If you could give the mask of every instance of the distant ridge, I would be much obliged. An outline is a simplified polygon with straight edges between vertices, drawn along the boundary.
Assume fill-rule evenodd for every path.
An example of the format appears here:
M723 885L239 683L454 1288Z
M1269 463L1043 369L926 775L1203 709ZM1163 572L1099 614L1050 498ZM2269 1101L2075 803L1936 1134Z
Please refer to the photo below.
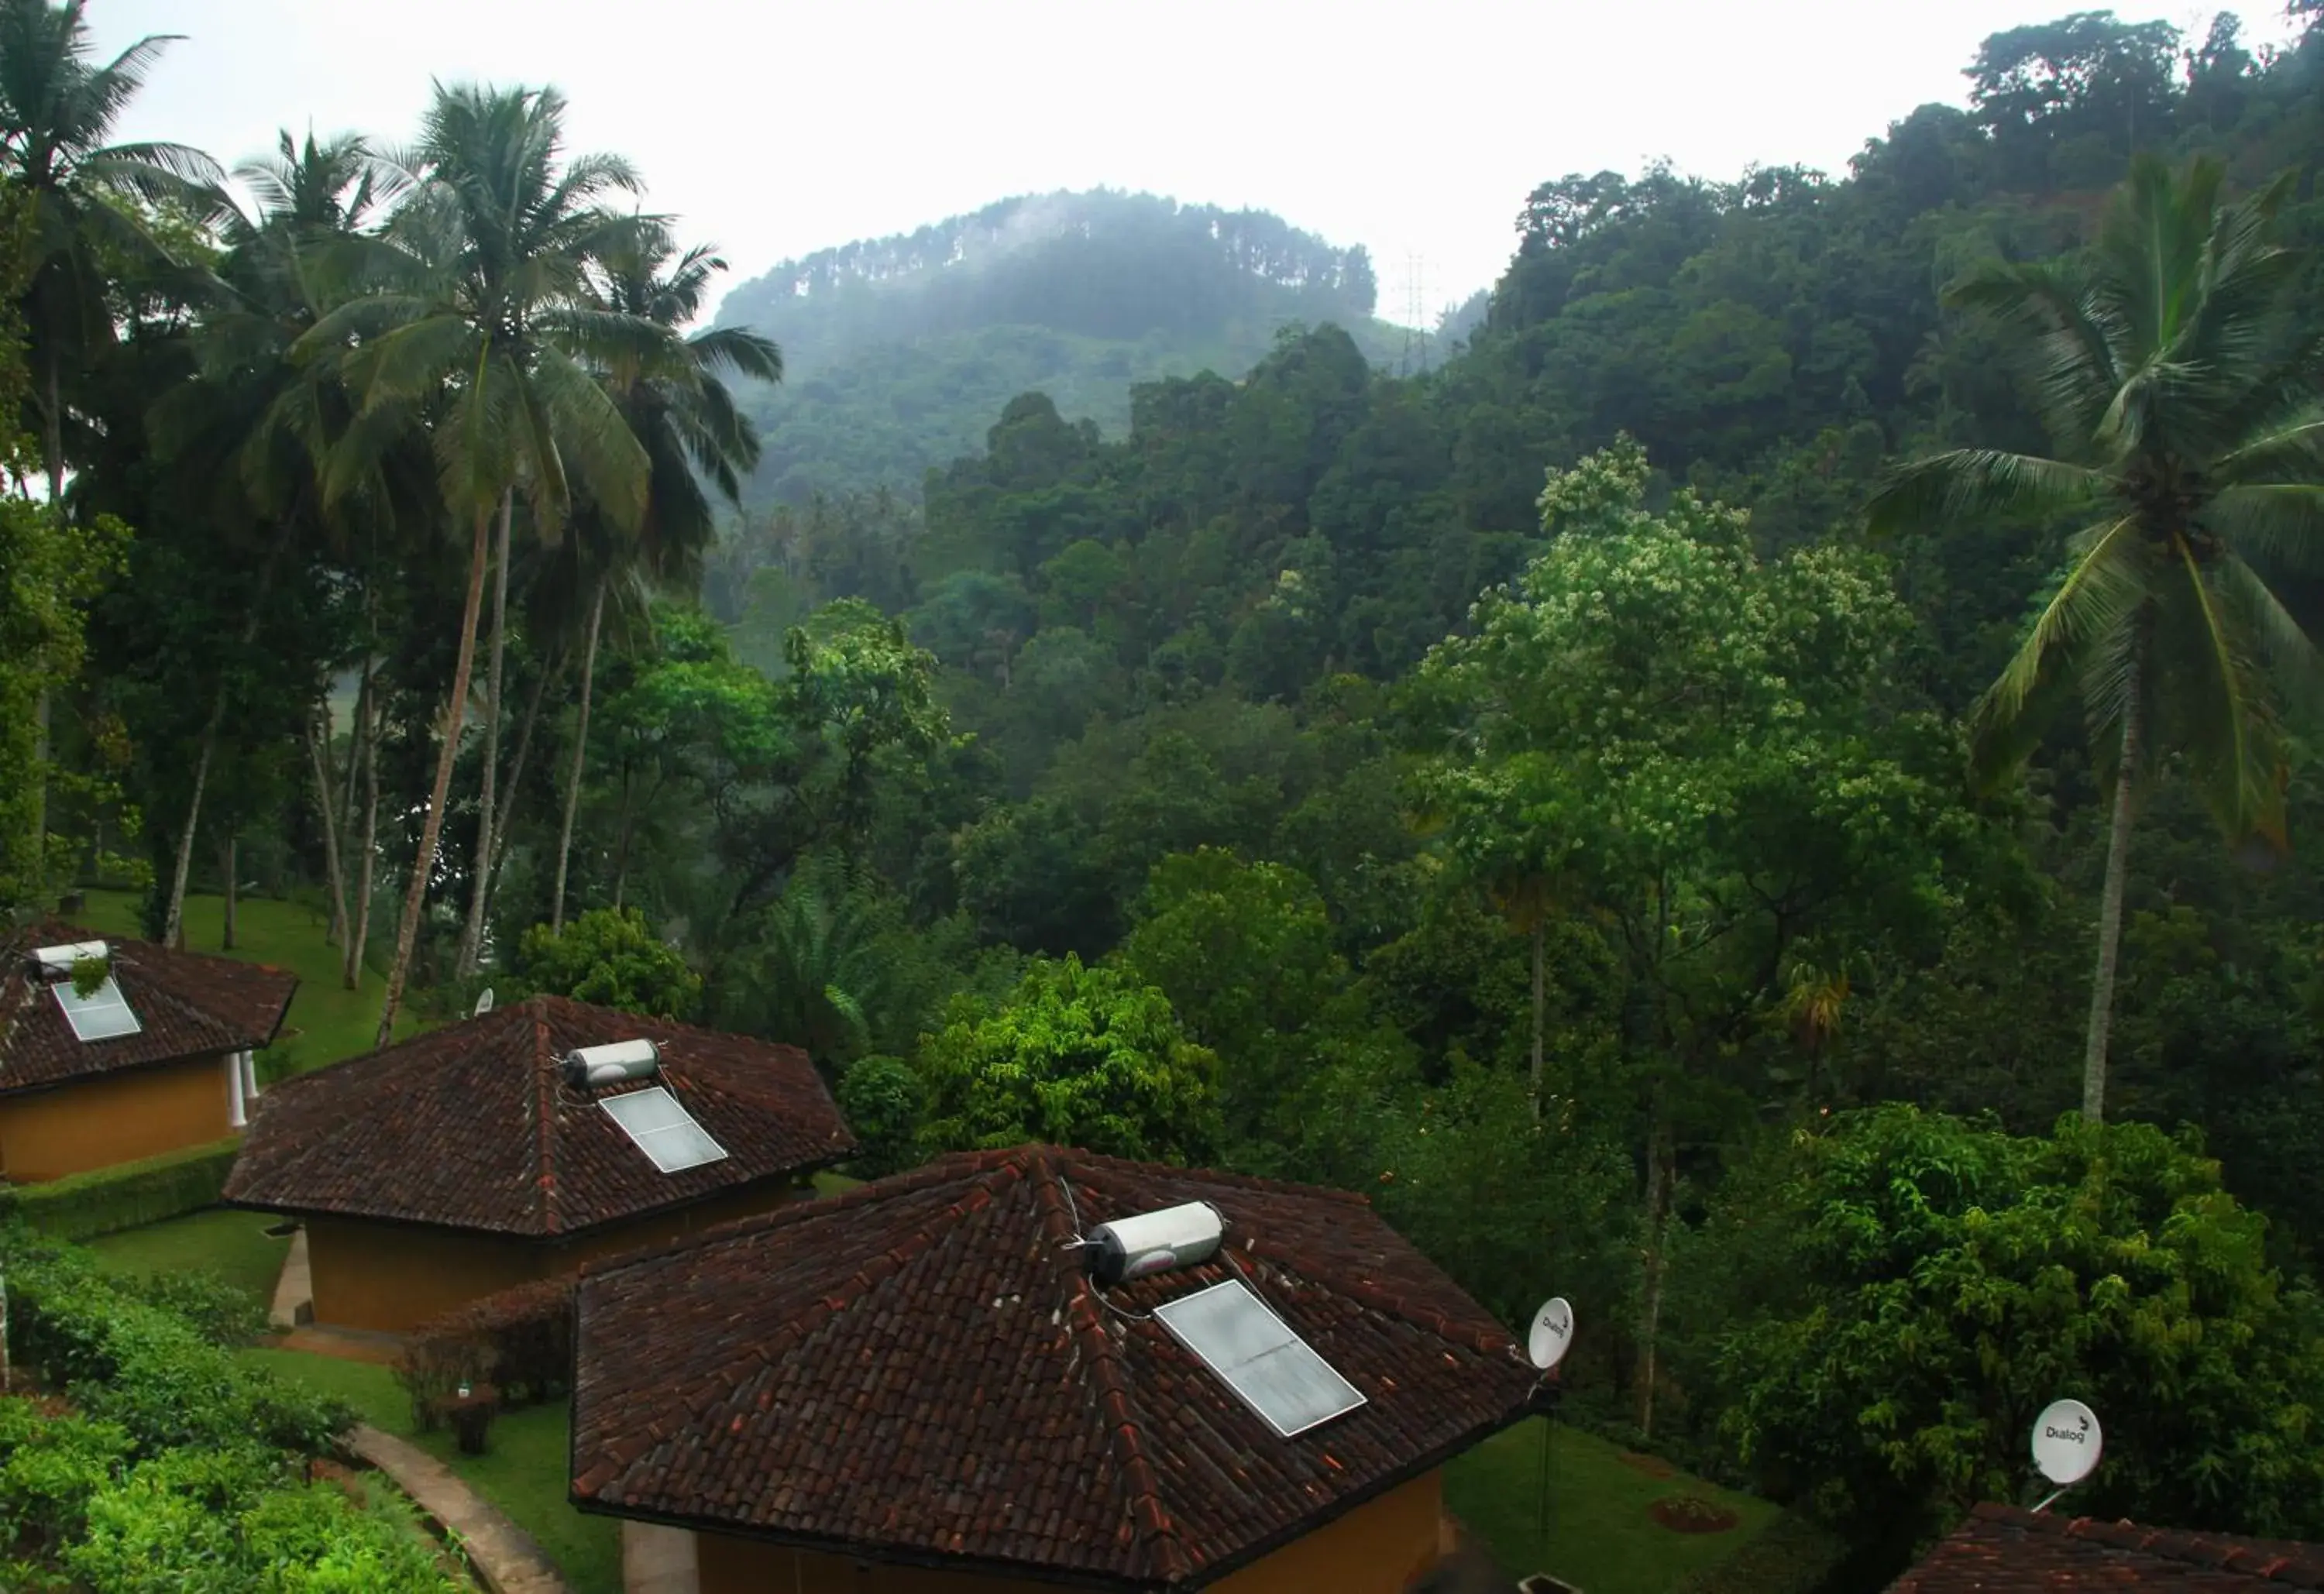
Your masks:
M1403 331L1374 318L1379 283L1362 246L1339 247L1268 212L1181 204L1168 198L1105 189L1019 196L905 234L844 244L783 263L729 291L716 321L757 327L782 346L789 375L782 389L753 391L745 400L766 437L767 456L751 488L756 504L881 487L916 493L926 470L976 447L1007 401L1029 389L1047 392L1063 413L1117 433L1127 425L1132 384L1209 369L1238 378L1262 356L1285 324L1333 322L1345 327L1375 363L1392 366L1403 346Z

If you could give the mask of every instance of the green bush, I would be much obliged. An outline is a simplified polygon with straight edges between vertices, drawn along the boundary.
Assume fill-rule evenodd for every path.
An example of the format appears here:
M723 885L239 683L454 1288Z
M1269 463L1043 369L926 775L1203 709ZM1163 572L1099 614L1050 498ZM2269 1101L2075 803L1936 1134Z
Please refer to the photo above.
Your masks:
M857 1136L860 1148L849 1166L861 1177L877 1178L915 1165L926 1091L918 1073L906 1061L891 1056L869 1055L849 1064L840 1080L837 1097L843 1114Z
M0 1216L17 1215L36 1230L66 1240L80 1240L175 1217L217 1202L240 1145L236 1138L37 1184L0 1187Z
M214 1344L235 1347L250 1344L268 1331L268 1309L244 1289L231 1283L212 1271L205 1270L108 1276L115 1287L132 1297L184 1318L204 1339Z
M36 1551L51 1550L81 1534L88 1500L107 1485L134 1448L128 1433L117 1425L79 1418L49 1419L24 1398L0 1399L0 1543L15 1543Z
M569 1389L574 1362L575 1279L566 1276L533 1282L483 1298L422 1324L413 1331L395 1365L395 1377L411 1398L415 1428L426 1433L437 1426L434 1402L452 1394L460 1382L494 1383L505 1405L530 1405L551 1398Z
M354 1419L344 1405L245 1367L191 1320L132 1295L120 1280L99 1272L86 1253L52 1244L12 1244L5 1285L15 1355L93 1419L115 1421L126 1430L143 1455L181 1445L223 1446L254 1442L303 1454L318 1453Z

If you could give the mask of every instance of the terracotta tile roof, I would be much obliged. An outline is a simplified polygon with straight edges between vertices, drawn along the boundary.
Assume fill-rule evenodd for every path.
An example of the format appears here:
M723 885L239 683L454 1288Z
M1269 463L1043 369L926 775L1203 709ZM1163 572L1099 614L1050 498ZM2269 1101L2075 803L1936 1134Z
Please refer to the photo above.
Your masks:
M1969 1520L1891 1588L1891 1594L1967 1594L1971 1591L2157 1589L2217 1594L2251 1594L2264 1587L2324 1589L2324 1545L2163 1529L2033 1512L2012 1506L1981 1504Z
M180 951L51 920L0 934L0 1094L42 1088L202 1056L266 1046L272 1041L299 982L295 973L265 965ZM77 1037L44 981L28 972L28 962L37 948L96 941L108 943L115 982L142 1026L136 1034L85 1043Z
M1511 1335L1383 1222L1360 1196L1028 1147L955 1156L837 1196L733 1223L660 1255L590 1267L579 1285L573 1497L586 1509L747 1534L878 1560L1139 1589L1201 1587L1435 1465L1525 1414L1537 1379ZM1195 1200L1212 1201L1227 1217L1224 1258L1117 1286L1107 1296L1130 1314L1239 1275L1369 1401L1294 1440L1282 1440L1157 1323L1105 1310L1068 1244L1081 1226Z
M229 1202L277 1211L372 1217L544 1239L567 1235L770 1177L821 1167L853 1152L856 1143L806 1054L790 1047L553 998L536 998L297 1078L263 1093L224 1194ZM597 1103L655 1083L666 1088L729 1154L724 1159L664 1175ZM573 1049L639 1038L653 1040L662 1057L657 1078L577 1092L561 1082L558 1059Z

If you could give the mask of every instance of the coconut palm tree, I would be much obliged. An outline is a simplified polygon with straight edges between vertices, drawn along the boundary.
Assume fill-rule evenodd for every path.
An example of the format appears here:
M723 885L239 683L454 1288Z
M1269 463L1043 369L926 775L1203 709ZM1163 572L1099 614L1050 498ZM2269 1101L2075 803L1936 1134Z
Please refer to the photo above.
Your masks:
M271 522L273 529L259 567L239 646L249 649L271 582L299 538L318 524L317 470L349 417L349 404L327 372L293 366L288 351L328 307L333 274L326 266L333 252L373 225L401 186L401 174L355 134L299 143L287 130L279 134L278 154L240 162L235 171L260 199L254 217L231 209L220 230L228 249L203 322L195 379L165 393L154 406L150 428L160 456L180 466L188 491L233 501L226 516ZM222 669L195 758L189 812L180 833L162 935L166 944L178 936L194 843L234 671ZM343 497L329 523L341 528L360 503L375 507L376 493Z
M374 290L330 314L301 341L301 355L341 362L368 418L425 427L433 442L442 501L454 523L470 529L468 580L436 774L403 905L377 1039L385 1046L409 976L460 738L496 515L503 597L515 495L522 489L536 529L556 535L581 493L614 529L632 531L645 516L651 472L645 450L591 369L626 358L650 371L678 364L675 337L647 320L603 310L588 301L586 268L635 229L600 203L607 194L639 189L635 171L613 156L566 157L562 130L565 103L556 91L438 86L410 163L415 187L364 268ZM486 771L497 764L498 691L488 689ZM338 465L327 477L327 496L346 485L353 465Z
M2017 651L1978 706L1974 730L1988 768L2014 768L2059 693L2076 689L2113 798L2084 1065L2083 1113L2100 1118L2129 842L2138 785L2172 760L2195 780L2228 837L2282 844L2283 711L2324 704L2324 661L2284 596L2283 579L2324 568L2324 407L2316 402L2319 337L2299 325L2299 260L2272 235L2287 181L2230 204L2218 162L2198 160L2180 173L2143 156L2113 201L2094 246L2083 258L2049 265L1994 264L1949 289L1948 302L2015 329L2054 457L1962 448L1903 465L1877 490L1869 516L1876 531L2003 516L2075 525L2067 564Z
M687 365L675 372L617 359L604 373L610 390L651 461L649 506L637 539L625 546L595 539L577 718L552 895L551 930L561 929L573 830L584 769L594 665L608 594L643 590L622 576L632 571L651 585L690 588L698 584L703 557L715 539L717 522L704 484L739 509L741 480L759 462L760 442L751 420L735 405L724 380L731 374L774 383L782 378L782 358L774 343L745 328L711 328L685 340ZM699 317L711 279L727 266L707 245L678 254L666 227L645 222L626 248L609 253L593 277L596 300L606 311L641 318L675 331Z
M173 143L108 143L112 129L174 35L148 35L100 66L92 54L83 0L0 0L0 172L24 198L29 277L20 298L32 376L30 416L40 442L51 506L62 522L71 423L69 380L115 333L114 285L99 257L106 252L166 273L176 263L139 220L134 201L180 201L206 214L218 204L220 172L208 156ZM47 781L42 774L33 812L34 857L44 849ZM46 769L49 702L44 691L38 699L36 764Z

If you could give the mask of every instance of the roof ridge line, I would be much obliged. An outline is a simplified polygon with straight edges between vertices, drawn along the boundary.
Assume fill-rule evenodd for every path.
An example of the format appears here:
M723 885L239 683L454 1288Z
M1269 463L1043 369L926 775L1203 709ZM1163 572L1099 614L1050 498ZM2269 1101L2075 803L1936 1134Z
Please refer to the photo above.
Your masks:
M1162 1497L1158 1475L1146 1453L1130 1385L1121 1367L1122 1352L1104 1326L1093 1287L1077 1262L1069 1265L1067 1310L1075 1326L1074 1338L1083 1343L1093 1380L1097 1384L1107 1447L1120 1463L1130 1497L1130 1519L1151 1554L1160 1577L1174 1580L1190 1574L1194 1568ZM1070 1176L1060 1160L1037 1150L1027 1161L1038 1164L1047 1175L1036 1184L1036 1200L1042 1211L1042 1234L1054 1241L1053 1258L1063 1258L1066 1241L1080 1238L1058 1184Z
M553 1116L556 1111L554 1071L548 1065L547 1018L540 1001L529 1002L532 1045L528 1061L534 1076L539 1173L536 1184L545 1234L554 1236L562 1230L556 1202Z

